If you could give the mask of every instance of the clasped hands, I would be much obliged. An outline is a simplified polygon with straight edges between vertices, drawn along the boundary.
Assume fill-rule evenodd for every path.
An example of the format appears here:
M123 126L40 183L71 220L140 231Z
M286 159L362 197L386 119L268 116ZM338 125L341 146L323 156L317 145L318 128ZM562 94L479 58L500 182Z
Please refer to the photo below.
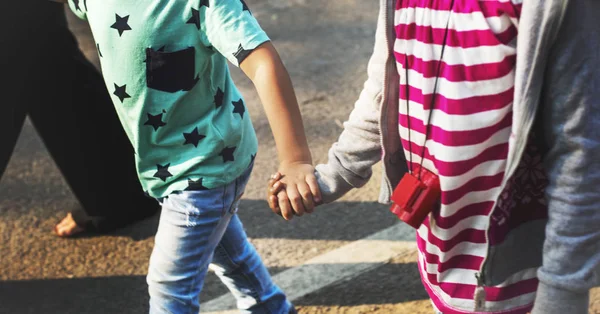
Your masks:
M289 220L296 216L302 216L306 213L312 213L317 205L320 205L322 201L321 194L314 171L315 169L311 164L303 163L293 163L285 164L281 163L278 172L270 177L267 188L267 198L269 206L273 212L283 217L284 219Z

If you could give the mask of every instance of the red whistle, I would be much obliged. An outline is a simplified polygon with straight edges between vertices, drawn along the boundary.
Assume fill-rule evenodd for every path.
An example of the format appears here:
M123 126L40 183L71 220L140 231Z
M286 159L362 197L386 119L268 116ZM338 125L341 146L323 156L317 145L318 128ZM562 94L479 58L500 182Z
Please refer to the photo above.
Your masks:
M390 210L393 213L400 219L416 229L419 228L440 197L441 193L440 185L438 176L424 168L416 166L413 174L406 173L395 189L391 198L393 204ZM414 173L420 173L420 180Z

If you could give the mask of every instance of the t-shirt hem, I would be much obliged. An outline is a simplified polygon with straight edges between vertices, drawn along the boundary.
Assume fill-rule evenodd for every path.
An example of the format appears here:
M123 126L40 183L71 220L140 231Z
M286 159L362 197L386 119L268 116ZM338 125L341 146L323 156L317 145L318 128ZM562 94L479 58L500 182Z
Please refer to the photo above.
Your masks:
M227 185L233 182L247 170L250 165L246 165L248 166L236 168L227 174L221 175L217 177L212 177L204 175L194 175L193 173L179 179L170 183L167 188L160 193L154 193L148 190L148 194L152 197L157 199L161 199L167 197L172 194L184 191L189 191L189 183L187 179L195 177L201 177L202 179L201 185L207 190L216 189Z

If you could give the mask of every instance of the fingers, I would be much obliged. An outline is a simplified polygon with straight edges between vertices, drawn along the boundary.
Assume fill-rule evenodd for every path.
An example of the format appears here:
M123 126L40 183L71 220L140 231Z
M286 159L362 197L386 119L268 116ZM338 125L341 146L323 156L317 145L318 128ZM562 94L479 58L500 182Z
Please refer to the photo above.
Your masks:
M276 215L281 215L281 210L279 206L278 199L276 195L270 195L268 199L268 204L273 213L278 214Z
M302 184L298 184L297 188L302 200L306 213L312 213L314 210L315 205L313 199L313 195L309 186L305 183L300 183Z
M288 185L286 189L287 195L289 199L289 201L292 206L294 211L297 216L303 216L306 211L304 205L302 197L296 185L292 186L293 185ZM281 201L280 204L281 206Z
M293 210L291 205L287 194L286 191L282 190L277 195L280 212L282 217L287 220L291 220L293 218L294 214L294 210Z
M285 189L285 185L279 181L282 177L281 173L277 172L278 173L273 174L268 181L268 185L267 192L268 196L267 200L269 206L274 213L281 216L286 220L290 220L293 218L294 214L293 210L289 202Z
M276 209L277 211L279 210L278 199L276 195L269 195L267 201L268 201L268 205L273 212L277 214Z
M280 181L284 176L278 171L276 174L272 175L268 181L267 196L267 201L269 206L274 213L280 215L287 220L293 219L293 215L302 216L306 213L312 213L316 205L321 202L321 195L317 180L314 174L307 175L305 179L296 184L290 182L284 183Z
M281 189L282 189L286 186L283 183L278 181L283 176L278 172L273 174L268 181L267 194L267 200L268 204L272 211L276 214L281 215L281 211L278 200L277 195Z
M281 173L279 172L274 173L276 174L271 175L269 182L275 182L279 180L283 177Z
M309 187L312 194L315 205L319 205L322 201L322 197L321 193L316 176L315 176L311 174L306 177L306 181Z
M286 186L283 182L279 181L278 181L274 183L269 190L269 193L272 195L276 195L278 194L280 190L284 190L286 187Z
M268 194L275 195L277 194L279 189L281 188L281 184L279 181L282 177L281 173L277 172L278 173L273 174L268 181Z

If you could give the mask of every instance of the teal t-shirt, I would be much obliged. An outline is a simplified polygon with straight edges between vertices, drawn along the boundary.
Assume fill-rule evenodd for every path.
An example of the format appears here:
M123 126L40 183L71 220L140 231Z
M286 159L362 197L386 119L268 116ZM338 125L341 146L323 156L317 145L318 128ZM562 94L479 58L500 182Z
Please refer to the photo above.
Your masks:
M255 133L243 99L230 77L227 60L237 66L254 49L269 39L242 0L68 0L72 11L81 18L88 21L97 45L103 75L120 119L134 148L139 178L144 189L151 197L164 197L175 191L212 189L230 183L247 169L255 157L258 145Z

